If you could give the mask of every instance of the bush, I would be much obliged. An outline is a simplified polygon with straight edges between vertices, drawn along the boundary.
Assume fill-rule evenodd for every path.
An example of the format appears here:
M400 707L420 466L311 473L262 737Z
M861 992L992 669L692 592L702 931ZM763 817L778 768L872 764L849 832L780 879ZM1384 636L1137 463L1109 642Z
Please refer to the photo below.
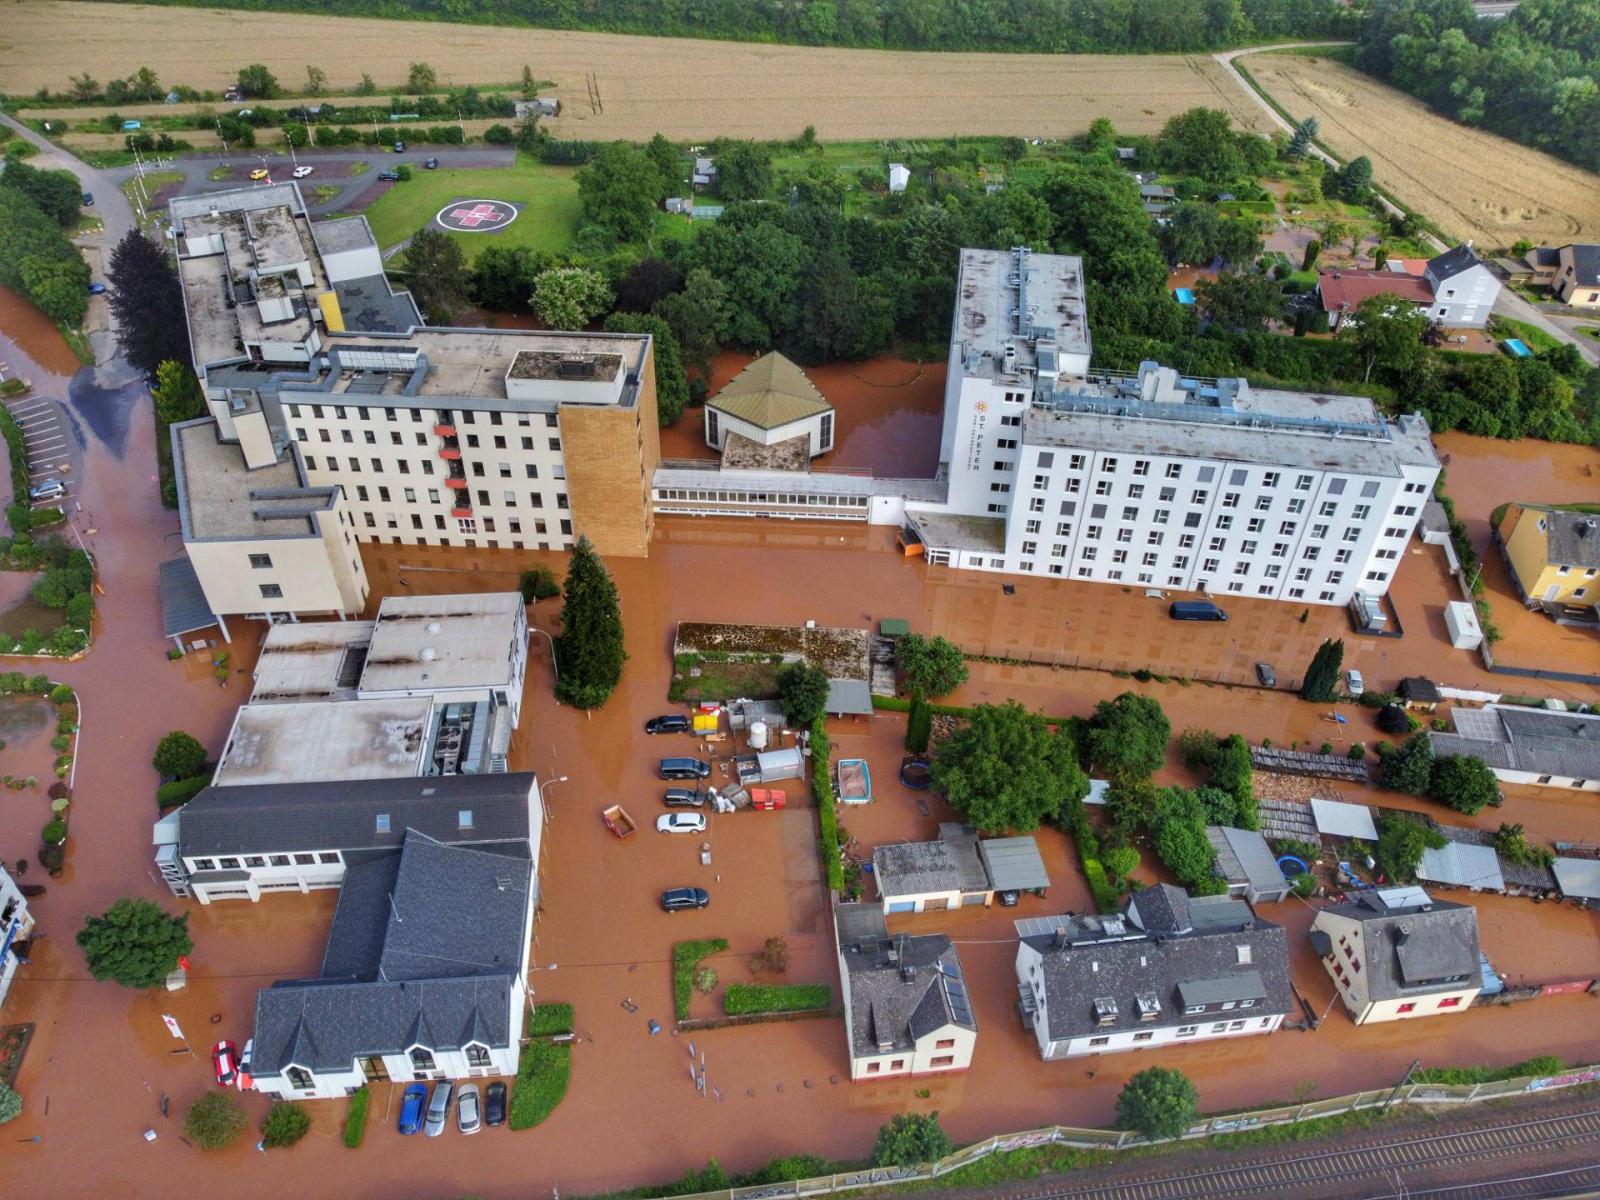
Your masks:
M1462 1068L1422 1068L1414 1071L1411 1078L1418 1083L1466 1086L1519 1078L1558 1075L1567 1069L1562 1060L1555 1056L1545 1055L1535 1057L1504 1067L1477 1066Z
M154 755L153 766L166 779L183 779L195 776L202 772L206 759L205 747L196 739L184 731L172 731L160 739Z
M183 1122L184 1135L203 1150L221 1149L233 1143L247 1126L248 1119L231 1093L213 1091L205 1094L190 1107Z
M797 984L775 985L730 984L724 993L724 1008L727 1015L823 1010L832 1004L832 989L827 984Z
M727 939L717 938L676 943L673 948L673 978L676 1018L682 1020L688 1017L693 992L696 969L704 958L728 950Z
M21 1115L23 1105L21 1096L4 1082L0 1080L0 1126Z
M1198 1117L1198 1095L1194 1084L1180 1071L1152 1066L1140 1072L1128 1081L1117 1099L1117 1128L1136 1132L1150 1140L1179 1137Z
M71 703L75 700L75 692L69 685L59 684L52 688L49 694L49 698L54 704L61 705Z
M359 1148L363 1140L365 1125L370 1105L371 1095L369 1087L362 1086L351 1095L349 1107L343 1131L343 1140L346 1147L352 1149Z
M561 588L550 568L540 565L523 572L520 579L519 586L524 603L528 604L561 595Z
M1134 846L1118 846L1106 850L1103 856L1104 869L1111 881L1120 886L1138 867L1141 861L1139 851Z
M571 1033L574 1027L574 1009L571 1004L559 1003L546 1003L537 1005L529 1015L528 1022L528 1034L535 1037Z
M813 790L818 806L819 834L819 846L829 890L841 893L845 888L844 870L840 857L836 800L831 773L830 744L826 733L824 717L818 717L811 727L810 746L812 753Z
M51 845L59 845L67 838L67 827L64 821L56 817L43 826L42 837L45 843Z
M931 735L933 713L924 698L919 693L912 696L905 741L906 750L919 755L927 750Z
M532 1128L545 1120L564 1097L569 1086L571 1065L571 1046L567 1043L536 1039L523 1047L519 1061L516 1084L509 1107L508 1122L513 1130Z
M872 1160L874 1166L914 1167L937 1160L951 1154L955 1146L941 1126L937 1111L925 1114L898 1113L887 1123L880 1127L874 1148Z
M159 809L164 812L185 804L211 783L210 773L189 778L169 781L158 786L156 797Z
M789 949L785 938L775 936L765 939L762 948L751 960L751 970L757 973L771 973L780 974L787 971Z
M1080 848L1080 856L1085 876L1100 912L1109 914L1117 912L1120 902L1120 891L1108 881L1104 866L1099 860L1085 855Z
M1219 740L1216 734L1210 730L1191 727L1182 731L1177 740L1178 749L1182 761L1192 769L1209 768L1215 760L1219 749Z
M278 1102L273 1104L262 1125L262 1142L266 1149L286 1148L295 1144L304 1137L309 1130L311 1122L302 1105L292 1102Z
M413 177L414 172L410 166L406 164L401 164L394 170L400 182L409 182Z
M1498 782L1491 769L1479 759L1467 755L1451 754L1435 759L1432 763L1428 793L1431 798L1465 815L1474 815L1485 807L1500 802L1500 792Z
M732 1182L735 1187L761 1186L810 1179L830 1173L831 1165L827 1160L815 1155L799 1154L774 1159L754 1172L739 1177Z

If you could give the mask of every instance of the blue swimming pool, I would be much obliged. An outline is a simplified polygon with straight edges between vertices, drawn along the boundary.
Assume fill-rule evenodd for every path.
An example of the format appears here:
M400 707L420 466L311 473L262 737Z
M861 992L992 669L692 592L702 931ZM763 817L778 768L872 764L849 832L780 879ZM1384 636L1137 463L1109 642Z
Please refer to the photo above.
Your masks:
M1503 344L1514 357L1521 358L1531 357L1531 351L1523 341L1515 338L1505 339Z
M1182 287L1174 289L1174 293L1179 303L1187 305L1193 305L1195 301L1193 293L1191 289Z

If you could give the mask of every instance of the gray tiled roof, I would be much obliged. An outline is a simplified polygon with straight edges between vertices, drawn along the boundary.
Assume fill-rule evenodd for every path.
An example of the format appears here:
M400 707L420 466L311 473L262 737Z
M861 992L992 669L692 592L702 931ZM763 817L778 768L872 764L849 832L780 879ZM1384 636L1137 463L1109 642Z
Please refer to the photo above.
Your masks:
M1442 281L1480 265L1481 261L1468 243L1461 243L1428 261L1427 268L1428 274L1438 281Z
M1229 901L1227 906L1201 905L1207 916L1187 933L1166 931L1185 908L1168 895L1140 906L1148 930L1152 921L1161 933L1141 933L1130 924L1113 922L1108 930L1104 919L1063 916L1051 931L1046 918L1017 922L1022 941L1040 954L1050 1039L1056 1041L1075 1037L1214 1019L1225 1011L1230 1019L1241 1016L1255 1018L1290 1013L1292 1006L1287 942L1284 928L1255 918L1241 901ZM1153 1022L1139 1020L1137 997L1153 994L1162 1009ZM1103 1024L1094 1003L1103 997L1116 1001L1116 1015ZM1185 1005L1216 1005L1204 1016L1184 1015ZM1159 891L1184 893L1174 888L1146 888L1135 896L1135 903ZM1221 1009L1220 1004L1254 1001L1248 1009ZM1214 919L1226 913L1238 918L1226 925Z
M842 970L847 974L851 1008L847 1017L853 1057L870 1057L887 1052L911 1050L918 1038L951 1024L972 1030L977 1028L957 951L946 935L905 936L841 941Z
M1548 558L1551 563L1560 566L1593 568L1600 567L1600 518L1591 514L1545 510L1548 532Z
M1459 752L1479 758L1492 768L1567 778L1600 779L1600 715L1498 705L1481 710L1454 710L1456 734L1429 734L1434 756Z
M978 852L976 833L956 823L943 823L937 840L880 845L873 850L873 867L881 897L889 897L951 891L975 892L989 890L989 881Z
M1374 888L1355 903L1332 906L1325 911L1361 922L1369 998L1376 1000L1399 998L1424 990L1438 990L1443 981L1478 977L1480 948L1475 908L1432 899L1416 888L1388 890ZM1419 902L1402 907L1389 907L1398 896Z
M1572 244L1570 247L1575 275L1575 282L1580 285L1593 286L1600 284L1600 245L1590 244Z
M281 982L258 993L254 1032L256 1073L269 1076L292 1064L313 1070L349 1070L357 1057L399 1053L418 1043L433 1049L457 1049L474 1039L494 1048L511 1045L510 999L523 962L526 921L535 881L530 860L446 845L412 832L400 851L350 869L337 908L320 978Z
M532 773L517 773L391 778L327 782L207 787L179 811L180 851L184 856L331 850L397 849L409 828L448 843L488 845L520 842L525 855L529 819L529 795L536 779ZM387 832L378 830L378 816L387 816ZM462 826L462 812L471 813L471 828Z

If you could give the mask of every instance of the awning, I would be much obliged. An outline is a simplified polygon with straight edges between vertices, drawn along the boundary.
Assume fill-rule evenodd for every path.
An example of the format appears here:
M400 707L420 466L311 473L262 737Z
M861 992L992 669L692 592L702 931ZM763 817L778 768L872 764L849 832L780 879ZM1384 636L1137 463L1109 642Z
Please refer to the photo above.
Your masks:
M218 617L212 612L192 563L186 556L163 562L159 566L159 581L164 633L168 638L219 625Z
M1018 891L1049 888L1050 882L1035 838L1030 836L980 840L978 850L993 888L1002 891Z
M1313 818L1318 834L1330 837L1360 839L1376 844L1378 835L1370 809L1365 806L1316 798L1312 798L1310 804Z

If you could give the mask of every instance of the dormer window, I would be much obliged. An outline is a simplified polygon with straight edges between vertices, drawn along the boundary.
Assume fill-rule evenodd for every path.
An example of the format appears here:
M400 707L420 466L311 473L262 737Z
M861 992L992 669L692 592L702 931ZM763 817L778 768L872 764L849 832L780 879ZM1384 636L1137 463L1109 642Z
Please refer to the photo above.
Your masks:
M471 1043L465 1047L465 1056L469 1068L488 1068L491 1064L490 1053L487 1047L478 1043Z
M315 1086L313 1077L310 1072L303 1068L296 1066L290 1066L285 1069L284 1074L290 1088L294 1090L311 1090Z
M411 1048L409 1055L412 1066L415 1071L432 1071L436 1069L433 1053L429 1049L420 1046Z

